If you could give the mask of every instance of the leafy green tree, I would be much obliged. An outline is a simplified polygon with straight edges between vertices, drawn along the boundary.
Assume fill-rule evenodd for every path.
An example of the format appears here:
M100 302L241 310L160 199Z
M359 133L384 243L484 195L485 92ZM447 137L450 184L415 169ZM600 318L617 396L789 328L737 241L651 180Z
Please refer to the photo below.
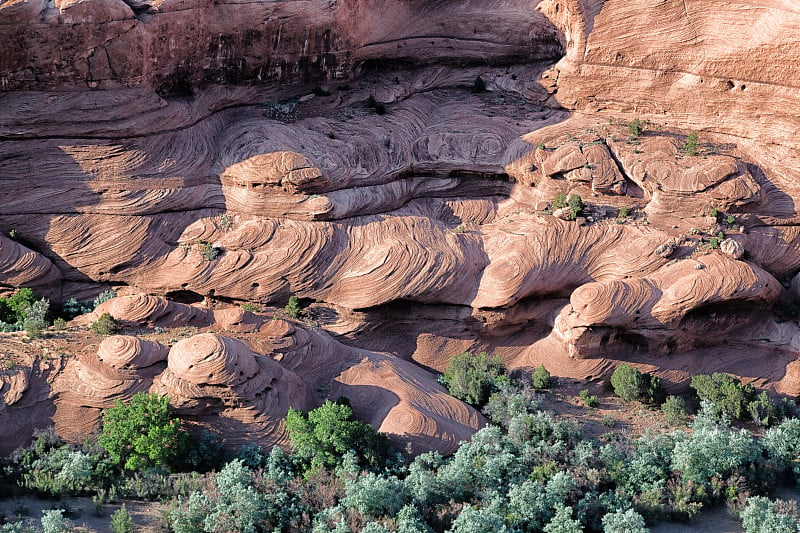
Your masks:
M352 450L371 467L377 467L383 464L387 448L387 442L385 436L376 432L370 425L352 419L352 410L350 406L343 403L326 401L323 405L305 414L290 407L286 419L286 428L293 447L297 455L309 461L311 471L323 467L333 468L340 462L341 458L347 451Z
M632 120L627 126L627 130L629 135L631 139L637 139L641 135L643 128L643 122L638 119L638 117Z
M616 395L626 401L641 401L645 403L658 403L663 397L663 389L658 377L643 373L634 367L626 363L622 363L616 368L611 377L611 383Z
M103 417L103 431L98 437L98 442L108 453L114 463L130 470L137 470L152 466L171 466L184 455L189 445L189 437L183 428L180 420L171 416L168 397L140 392L135 394L127 406L118 400L115 406L106 410Z
M479 408L486 404L491 394L498 389L498 382L504 378L506 370L502 360L497 356L491 356L485 352L474 355L467 350L452 357L442 378L443 382L447 387L451 395Z
M0 298L0 321L12 324L15 323L23 323L25 316L25 311L36 302L37 298L31 288L21 288L15 292L12 296L5 298Z

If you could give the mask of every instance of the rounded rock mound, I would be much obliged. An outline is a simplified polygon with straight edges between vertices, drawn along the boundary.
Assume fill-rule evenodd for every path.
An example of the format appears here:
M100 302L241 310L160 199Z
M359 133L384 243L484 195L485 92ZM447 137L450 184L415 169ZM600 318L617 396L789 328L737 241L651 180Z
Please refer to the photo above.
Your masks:
M181 379L196 385L223 385L232 387L240 385L252 378L259 372L259 366L251 350L241 341L212 333L203 333L178 342L170 351L169 356L168 367L171 372Z
M141 368L148 367L156 363L167 359L168 348L161 344L140 339L134 336L122 335L114 335L106 338L99 345L97 353L99 358L104 364L116 369Z

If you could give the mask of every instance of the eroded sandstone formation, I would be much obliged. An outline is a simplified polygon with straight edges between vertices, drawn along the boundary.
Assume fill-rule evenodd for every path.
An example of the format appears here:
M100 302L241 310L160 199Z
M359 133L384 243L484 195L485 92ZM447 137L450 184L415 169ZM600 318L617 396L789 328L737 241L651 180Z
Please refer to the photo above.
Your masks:
M286 444L280 421L290 406L308 410L326 398L349 397L358 416L414 449L447 452L484 422L478 413L446 395L429 370L443 371L450 356L464 349L494 351L512 368L546 364L558 375L601 380L620 359L647 366L678 389L693 371L729 371L781 394L800 394L796 362L800 330L791 309L799 304L800 226L796 145L800 11L779 0L680 0L416 1L382 0L215 2L90 0L51 3L19 0L0 4L0 156L0 285L31 287L57 304L73 296L86 301L109 285L128 291L73 323L82 329L107 311L131 334L186 326L203 330L168 347L139 336L111 337L36 381L52 392L21 385L23 372L3 374L4 421L30 396L71 439L96 425L103 407L143 389L168 394L183 417L226 433L231 443ZM292 294L306 301L308 326L247 311L235 304L280 308Z

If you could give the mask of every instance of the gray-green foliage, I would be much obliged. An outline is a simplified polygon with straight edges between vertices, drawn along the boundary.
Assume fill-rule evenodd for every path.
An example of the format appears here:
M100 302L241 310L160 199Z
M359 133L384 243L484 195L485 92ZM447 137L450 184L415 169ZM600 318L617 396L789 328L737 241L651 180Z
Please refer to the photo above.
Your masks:
M794 476L796 483L800 486L800 420L794 418L783 421L779 426L767 430L762 440L762 443L770 458L777 462L780 469L790 469Z
M467 504L459 515L453 522L450 533L485 533L489 532L504 533L511 533L512 531L504 522L502 517L490 511L473 507Z
M342 505L354 509L362 514L374 517L387 516L394 516L406 502L406 497L403 490L403 483L395 476L386 477L377 475L371 472L366 472L354 479L345 479L345 496L342 500Z
M63 509L54 509L50 510L46 510L42 511L43 515L41 519L41 524L43 533L63 533L71 529L71 525L68 520L63 517L64 511Z
M21 482L24 487L49 495L60 495L64 493L78 494L84 492L92 491L100 481L105 465L99 456L90 455L80 450L73 449L68 446L56 446L46 450L42 450L38 453L36 458L32 458L26 463Z
M632 509L628 509L624 511L620 510L615 512L606 514L602 519L603 529L603 533L646 533L649 531L646 526L644 519L641 515Z
M36 301L29 306L25 308L24 313L23 326L29 337L34 338L41 337L43 329L47 328L47 315L50 307L49 300L43 298Z
M19 521L6 523L0 526L0 533L37 533L37 530L33 526L28 526L24 520Z
M96 309L100 305L105 302L115 297L116 297L116 293L113 289L108 289L98 294L98 296L94 299L93 304L93 309Z
M707 482L714 476L728 476L741 466L755 462L761 455L762 447L747 430L734 430L723 420L716 423L709 411L714 408L705 402L693 425L693 431L691 435L676 434L676 442L673 453L672 468L680 472L683 479L702 483Z
M416 507L409 505L405 505L399 512L395 520L397 533L433 533L433 531L424 521Z
M215 476L214 483L215 491L209 495L198 492L192 493L187 501L171 514L172 529L177 533L216 532L255 533L267 517L266 501L252 485L252 472L237 458L229 463Z
M797 518L794 504L790 505L785 502L774 502L765 497L757 496L748 498L747 503L741 514L742 525L746 533L797 533L800 529L800 523Z
M568 506L565 506L561 503L557 503L555 509L555 514L548 524L543 529L544 533L583 533L583 529L580 522L572 518L572 508Z

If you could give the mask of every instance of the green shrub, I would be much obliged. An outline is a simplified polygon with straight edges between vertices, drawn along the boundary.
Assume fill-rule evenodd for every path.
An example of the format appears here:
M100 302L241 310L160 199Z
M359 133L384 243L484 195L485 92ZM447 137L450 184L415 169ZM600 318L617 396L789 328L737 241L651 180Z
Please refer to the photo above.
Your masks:
M666 422L671 425L680 425L685 424L688 419L688 415L686 407L685 400L681 397L670 395L665 400L661 407Z
M338 464L345 453L351 450L370 467L378 467L384 463L387 447L386 436L377 433L370 425L352 419L352 410L349 405L327 401L323 405L305 414L291 407L287 413L285 426L296 455L308 462L308 470L316 470L322 467L333 468Z
M105 312L96 321L91 324L91 328L94 333L100 335L112 335L116 333L118 329L117 322L109 313Z
M212 261L221 255L222 249L213 245L210 242L204 241L201 243L202 247L200 253L200 254L204 260L209 262Z
M732 215L728 215L726 219L726 222L729 226L735 224L736 222L736 218Z
M23 323L25 316L25 310L31 307L37 299L31 288L21 288L15 292L12 296L0 298L0 321L10 324Z
M66 328L66 321L65 319L61 317L57 317L53 322L53 327L55 331L64 331Z
M102 433L97 437L98 442L108 453L114 463L129 470L137 470L154 466L171 466L182 457L188 447L188 435L184 430L179 419L170 416L169 397L139 392L134 395L129 403L125 404L118 400L115 406L104 411Z
M580 215L584 207L584 204L580 196L576 194L571 194L568 199L567 204L571 211L571 219L574 220L579 215Z
M128 512L124 504L119 509L112 514L110 523L112 532L115 533L130 533L132 530L132 517Z
M532 386L536 389L549 389L552 385L552 380L551 375L548 371L543 364L541 364L533 370L531 375L532 381Z
M555 507L555 514L548 524L543 529L544 533L584 533L580 521L576 520L572 518L572 508L564 505L563 503L557 503Z
M641 372L627 363L623 363L616 368L611 377L611 383L616 395L626 401L639 401L651 404L656 404L662 401L664 393L659 378Z
M715 373L711 375L697 375L692 377L690 387L694 389L699 399L710 402L713 407L714 414L725 415L733 419L741 419L747 412L748 405L754 399L755 389L751 384L743 385L739 379L730 375L722 373Z
M627 126L627 130L630 138L635 139L641 135L643 127L643 123L638 118L634 118Z
M552 202L552 206L553 210L559 209L567 206L567 195L564 193L558 193L554 198Z
M485 352L474 355L467 350L452 357L441 379L449 391L451 395L476 407L480 408L486 404L491 394L498 389L498 382L505 374L505 367L499 356L491 356Z
M599 405L599 401L597 395L590 395L588 389L584 389L579 392L579 397L583 402L586 407L595 407Z
M284 308L284 313L291 318L296 319L300 316L302 312L302 308L299 302L298 297L293 295L289 298L288 302Z
M630 211L629 207L623 206L619 208L619 218L626 218L630 215Z
M688 134L687 139L683 147L685 154L689 156L697 156L698 140L698 135L696 131L693 131Z
M246 311L254 313L258 313L262 312L262 308L259 304L248 302L246 302L241 304L241 308Z
M771 400L764 390L754 398L748 405L747 410L753 420L758 426L767 427L773 425L779 421L782 417L781 409Z

